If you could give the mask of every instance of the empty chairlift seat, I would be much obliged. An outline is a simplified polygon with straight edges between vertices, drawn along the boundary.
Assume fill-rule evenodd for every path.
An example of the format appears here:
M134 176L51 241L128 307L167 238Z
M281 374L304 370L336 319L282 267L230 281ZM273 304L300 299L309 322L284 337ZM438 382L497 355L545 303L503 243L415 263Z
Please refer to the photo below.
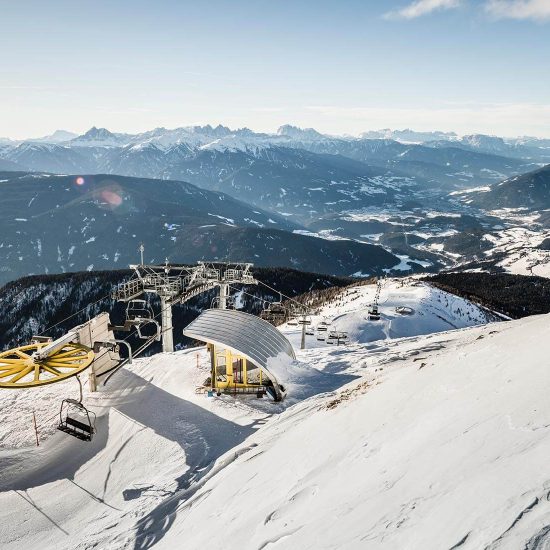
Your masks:
M64 399L61 405L59 416L61 418L57 429L84 441L91 441L95 432L95 428L96 414L90 411L79 401L72 399Z

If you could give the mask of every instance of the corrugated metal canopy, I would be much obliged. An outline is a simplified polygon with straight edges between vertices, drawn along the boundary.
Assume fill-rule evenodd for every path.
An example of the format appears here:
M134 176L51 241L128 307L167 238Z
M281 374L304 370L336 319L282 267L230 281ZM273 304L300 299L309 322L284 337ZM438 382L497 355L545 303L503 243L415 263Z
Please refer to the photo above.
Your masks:
M291 344L282 333L269 323L253 315L234 310L210 309L205 311L182 331L185 336L209 343L230 348L242 355L269 373L268 364L268 359L283 353L295 360L295 354Z

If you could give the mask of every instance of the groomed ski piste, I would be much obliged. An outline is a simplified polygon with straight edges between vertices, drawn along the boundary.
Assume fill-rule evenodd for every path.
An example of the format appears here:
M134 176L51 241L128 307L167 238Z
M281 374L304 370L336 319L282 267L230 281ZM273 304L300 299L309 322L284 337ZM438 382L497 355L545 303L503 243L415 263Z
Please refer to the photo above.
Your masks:
M375 293L374 285L351 288L312 319L314 326L322 319L349 333L349 344L337 346L307 336L307 347L292 364L279 363L277 375L285 384L288 396L281 404L253 397L209 397L195 391L209 374L208 357L202 347L138 360L122 370L96 394L85 393L85 402L98 416L96 438L86 444L55 430L60 399L79 392L74 380L34 390L0 393L0 540L2 549L178 549L414 549L545 548L550 543L548 451L550 444L549 368L550 330L547 315L516 321L486 323L492 316L471 303L416 281L385 280L380 297L381 321L367 321L365 312ZM284 325L281 330L299 345L298 328ZM40 447L36 448L32 419L34 409L40 433ZM414 313L398 317L397 306L410 307Z

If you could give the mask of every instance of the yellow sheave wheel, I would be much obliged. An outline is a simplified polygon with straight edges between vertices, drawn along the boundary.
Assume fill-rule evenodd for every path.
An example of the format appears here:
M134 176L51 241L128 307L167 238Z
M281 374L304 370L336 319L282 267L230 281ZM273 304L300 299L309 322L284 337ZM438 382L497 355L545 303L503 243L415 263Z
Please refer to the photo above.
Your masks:
M69 343L52 355L43 360L37 361L32 358L33 353L48 345L44 343L38 343L0 352L0 388L9 388L16 389L33 387L58 382L78 374L90 366L94 358L94 353L90 348L76 343Z

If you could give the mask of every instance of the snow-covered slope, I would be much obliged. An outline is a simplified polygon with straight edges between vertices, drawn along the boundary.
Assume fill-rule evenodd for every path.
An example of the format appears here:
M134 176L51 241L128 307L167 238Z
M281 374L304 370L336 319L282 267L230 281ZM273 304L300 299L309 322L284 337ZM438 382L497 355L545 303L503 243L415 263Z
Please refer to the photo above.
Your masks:
M194 391L207 375L208 360L204 350L191 350L139 360L116 376L100 393L86 396L86 401L99 415L97 437L88 445L52 430L60 397L76 394L77 384L71 381L34 391L0 394L0 537L3 549L181 548L222 549L416 549L543 548L550 542L548 524L550 479L546 471L550 434L550 408L547 397L550 372L545 361L550 351L548 316L540 316L507 323L495 323L438 333L410 336L410 329L399 326L394 338L372 342L358 330L357 343L298 351L298 360L288 368L288 400L280 405L259 399L210 398ZM430 318L432 330L438 315L460 327L483 321L466 302L445 303L444 296L425 286L399 286L392 280L382 289L382 314L388 316L394 304L410 306ZM358 287L365 297L346 296L324 309L324 314L337 310L352 325L354 310L362 311L372 288ZM32 409L38 414L42 446L33 448Z
M397 346L383 364L384 372L351 384L340 394L326 395L304 403L281 415L232 453L236 460L212 477L177 509L173 525L157 548L175 548L180 540L192 548L227 548L228 539L235 548L317 549L322 548L417 549L546 548L550 541L547 460L550 437L550 411L547 394L550 372L544 359L550 351L546 316L509 324L420 339ZM332 351L332 368L361 359L346 352ZM375 358L362 357L365 371L382 368Z
M353 287L346 289L337 300L322 307L317 315L311 317L314 335L306 335L307 347L323 347L328 345L326 340L318 340L319 332L316 330L320 322L328 324L328 330L319 336L324 337L329 330L346 331L350 341L354 343L366 343L378 340L390 339L429 334L486 323L498 319L493 314L464 299L413 279L386 279L381 282L382 287L379 301L380 321L372 321L367 318L368 308L375 298L376 284ZM301 328L286 324L280 327L296 348L300 346ZM401 314L396 310L401 307L409 308L407 314Z

